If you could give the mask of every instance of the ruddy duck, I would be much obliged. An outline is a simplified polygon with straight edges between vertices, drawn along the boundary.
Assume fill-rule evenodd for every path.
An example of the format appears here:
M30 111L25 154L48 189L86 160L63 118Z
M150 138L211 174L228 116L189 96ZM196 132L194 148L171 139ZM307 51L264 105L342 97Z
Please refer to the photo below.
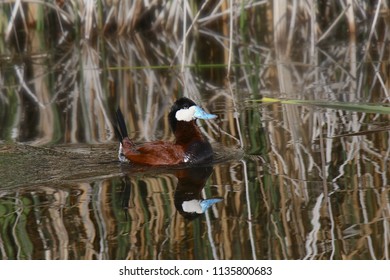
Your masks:
M129 162L137 164L159 166L176 165L185 163L194 164L211 162L213 158L213 151L211 145L203 135L196 123L196 119L203 119L207 120L216 118L217 116L212 114L208 114L198 106L191 100L187 98L180 98L174 103L168 116L170 126L175 138L175 142L158 141L141 144L136 144L129 138L123 116L119 107L116 113L117 123L116 133L120 142L118 157L121 162Z

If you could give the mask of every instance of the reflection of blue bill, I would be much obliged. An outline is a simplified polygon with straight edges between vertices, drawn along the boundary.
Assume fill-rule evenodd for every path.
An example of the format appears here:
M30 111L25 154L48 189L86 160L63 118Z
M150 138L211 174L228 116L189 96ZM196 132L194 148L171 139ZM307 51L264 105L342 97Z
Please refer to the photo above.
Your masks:
M222 201L224 199L220 198L214 198L210 199L202 200L200 203L202 209L202 213L203 213L209 208L213 205L217 203Z

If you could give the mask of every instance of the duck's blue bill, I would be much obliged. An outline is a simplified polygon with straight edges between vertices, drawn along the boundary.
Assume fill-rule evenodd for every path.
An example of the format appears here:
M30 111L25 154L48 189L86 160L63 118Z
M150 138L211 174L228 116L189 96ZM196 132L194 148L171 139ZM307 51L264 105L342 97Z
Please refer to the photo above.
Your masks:
M195 110L194 117L199 119L203 119L207 120L216 118L217 116L217 115L206 113L204 110L197 106L195 106Z
M222 201L224 199L220 198L213 198L211 199L207 199L200 202L200 205L202 209L202 213L206 213L204 212L213 205L217 203Z

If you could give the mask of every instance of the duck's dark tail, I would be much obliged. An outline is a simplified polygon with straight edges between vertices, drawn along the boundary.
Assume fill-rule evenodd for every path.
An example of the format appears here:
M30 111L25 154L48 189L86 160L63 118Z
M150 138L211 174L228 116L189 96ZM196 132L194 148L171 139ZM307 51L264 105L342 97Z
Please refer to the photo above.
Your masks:
M124 119L122 112L121 111L119 107L116 112L116 114L117 126L114 126L115 130L115 133L121 144L122 142L123 144L123 139L129 136L128 135L128 134Z

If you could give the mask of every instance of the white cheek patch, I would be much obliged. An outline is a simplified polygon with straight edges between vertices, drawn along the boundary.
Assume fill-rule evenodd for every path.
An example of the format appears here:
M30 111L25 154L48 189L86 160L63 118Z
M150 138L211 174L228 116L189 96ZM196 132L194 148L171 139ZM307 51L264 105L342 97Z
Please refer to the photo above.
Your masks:
M188 213L195 213L202 214L203 212L203 210L200 204L200 202L201 201L193 199L195 200L185 201L182 204L183 211L187 212Z
M188 107L190 108L182 109L177 111L175 116L178 121L184 121L188 122L194 119L195 118L194 116L196 108L195 104L194 106Z

